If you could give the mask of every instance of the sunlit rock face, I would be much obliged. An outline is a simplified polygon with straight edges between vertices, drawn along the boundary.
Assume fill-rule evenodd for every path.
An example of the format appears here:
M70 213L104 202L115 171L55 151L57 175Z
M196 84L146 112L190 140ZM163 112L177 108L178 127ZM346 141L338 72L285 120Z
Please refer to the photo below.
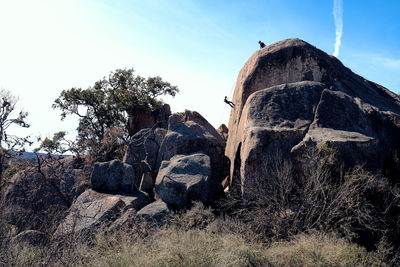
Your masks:
M256 177L262 175L263 165L268 164L267 158L278 150L296 163L300 170L306 161L303 155L311 148L327 145L339 152L342 163L348 168L358 164L364 164L373 172L393 163L393 156L400 151L400 104L399 97L382 86L366 80L362 77L355 74L334 57L299 39L288 39L268 46L255 52L244 65L239 74L234 92L233 101L235 105L231 112L229 124L229 132L225 153L231 163L230 174L240 173L242 189L246 188L246 183Z

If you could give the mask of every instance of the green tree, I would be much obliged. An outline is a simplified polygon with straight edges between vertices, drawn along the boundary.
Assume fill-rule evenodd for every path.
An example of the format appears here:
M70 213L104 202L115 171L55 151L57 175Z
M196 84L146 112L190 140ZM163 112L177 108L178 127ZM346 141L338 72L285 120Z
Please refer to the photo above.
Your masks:
M168 95L175 96L179 89L167 82L163 81L161 77L153 77L145 78L134 74L134 69L117 69L88 88L87 89L75 88L62 91L60 96L54 102L53 107L61 110L61 118L63 119L68 115L77 115L79 119L78 133L82 146L86 147L90 149L90 145L85 144L101 141L107 129L114 128L119 128L123 129L123 133L126 137L133 134L128 132L129 126L129 117L134 118L142 111L153 111L161 106L163 103L158 97L164 95Z
M59 132L54 133L52 138L47 137L43 140L42 141L40 137L37 141L41 141L40 145L38 148L34 149L34 152L39 153L37 152L43 151L50 155L54 154L58 154L61 155L67 152L71 152L72 153L77 157L79 158L82 151L82 149L77 143L77 142L66 139L67 132L63 131L59 131Z
M24 152L24 145L28 143L31 144L31 142L27 139L30 137L21 137L14 135L8 133L9 128L13 125L19 126L27 129L30 125L25 121L29 113L22 111L20 111L17 116L13 116L18 98L12 95L10 91L4 90L0 90L0 166L0 184L4 168L9 159L14 155Z

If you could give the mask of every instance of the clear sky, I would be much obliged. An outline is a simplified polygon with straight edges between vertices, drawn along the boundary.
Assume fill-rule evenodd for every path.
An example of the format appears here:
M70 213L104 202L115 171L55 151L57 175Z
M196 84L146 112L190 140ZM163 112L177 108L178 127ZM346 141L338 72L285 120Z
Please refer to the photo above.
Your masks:
M163 99L170 104L173 112L189 109L198 111L216 127L228 122L230 109L223 101L224 96L232 97L234 84L240 69L249 57L259 48L257 42L261 40L268 44L284 39L298 37L337 57L355 72L396 92L400 92L400 1L396 0L335 0L248 0L244 1L224 0L130 0L64 0L0 0L0 88L9 90L20 98L20 107L29 112L29 121L33 126L26 131L18 130L18 134L28 134L48 136L57 131L66 130L74 138L77 119L60 120L59 111L51 109L51 105L63 89L74 87L86 88L116 68L134 68L139 75L150 76L159 75L174 85L178 85L181 91L174 99L168 98Z

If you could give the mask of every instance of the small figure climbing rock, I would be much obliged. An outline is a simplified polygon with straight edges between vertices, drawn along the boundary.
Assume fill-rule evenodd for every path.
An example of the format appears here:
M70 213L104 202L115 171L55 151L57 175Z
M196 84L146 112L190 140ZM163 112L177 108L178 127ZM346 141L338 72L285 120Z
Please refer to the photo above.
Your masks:
M225 96L224 101L224 102L232 107L232 108L236 106L235 105L231 100L230 102L227 98L227 96Z
M265 47L266 46L264 42L260 41L258 42L260 46L260 49Z

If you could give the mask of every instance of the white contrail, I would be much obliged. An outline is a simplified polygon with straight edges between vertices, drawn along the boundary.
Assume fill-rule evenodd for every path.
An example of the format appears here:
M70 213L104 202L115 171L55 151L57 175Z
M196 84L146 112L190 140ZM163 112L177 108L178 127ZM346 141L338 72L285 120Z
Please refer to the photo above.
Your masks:
M334 51L333 55L336 57L338 57L339 53L339 49L341 44L341 39L343 31L343 0L334 0L333 16L334 16L336 32L336 38Z

